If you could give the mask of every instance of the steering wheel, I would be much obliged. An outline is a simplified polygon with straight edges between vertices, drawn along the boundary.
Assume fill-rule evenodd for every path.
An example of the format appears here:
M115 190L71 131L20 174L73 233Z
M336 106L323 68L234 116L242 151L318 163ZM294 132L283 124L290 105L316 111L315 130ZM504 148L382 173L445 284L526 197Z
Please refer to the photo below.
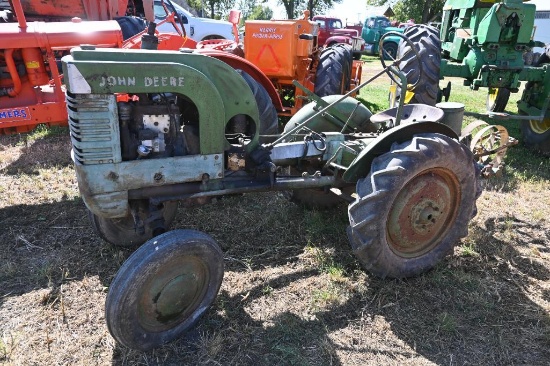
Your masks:
M234 45L235 45L235 41L231 40L223 39L210 39L208 40L204 40L197 43L196 48L199 49L211 49L223 51L229 48Z
M404 34L393 31L383 34L379 41L379 57L382 64L385 70L387 68L385 60L384 60L386 55L391 59L393 64L398 65L402 60L398 58L396 59L386 51L383 47L383 42L386 37L393 36L397 36L407 43L410 46L414 53L414 57L417 61L418 65L419 73L417 78L410 88L416 87L420 81L423 73L423 67L420 61L420 56L416 47L409 38L404 35ZM394 83L395 82L399 88L404 88L401 84L401 80L398 81L393 73L389 69L385 71Z

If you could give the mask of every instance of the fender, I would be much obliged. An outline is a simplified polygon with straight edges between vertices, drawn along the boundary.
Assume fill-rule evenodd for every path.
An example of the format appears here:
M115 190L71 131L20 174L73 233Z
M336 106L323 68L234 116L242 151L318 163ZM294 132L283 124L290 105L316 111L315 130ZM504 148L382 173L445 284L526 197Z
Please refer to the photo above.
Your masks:
M372 161L377 157L389 151L394 143L402 143L412 139L414 135L424 133L438 133L454 139L458 139L458 135L449 127L441 123L435 122L417 122L403 125L393 128L381 134L364 149L353 161L343 175L343 179L347 182L356 182L358 179L366 177L370 171Z
M227 52L210 49L200 49L195 52L215 58L229 65L235 69L241 69L250 75L265 88L272 100L273 104L278 112L283 112L284 110L278 91L265 74L255 65L243 58Z

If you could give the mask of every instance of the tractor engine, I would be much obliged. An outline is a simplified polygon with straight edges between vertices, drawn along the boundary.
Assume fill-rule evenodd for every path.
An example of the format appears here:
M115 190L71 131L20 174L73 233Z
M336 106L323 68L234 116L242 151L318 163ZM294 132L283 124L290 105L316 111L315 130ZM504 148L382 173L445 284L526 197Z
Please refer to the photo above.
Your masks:
M190 146L198 146L198 134L190 132L192 128L185 128L188 132L186 137L182 131L183 121L183 115L178 105L178 99L175 95L163 94L156 94L152 96L143 95L136 101L119 101L117 105L119 117L121 149L122 160L125 161L138 159L179 156L198 153ZM190 143L185 143L187 137Z

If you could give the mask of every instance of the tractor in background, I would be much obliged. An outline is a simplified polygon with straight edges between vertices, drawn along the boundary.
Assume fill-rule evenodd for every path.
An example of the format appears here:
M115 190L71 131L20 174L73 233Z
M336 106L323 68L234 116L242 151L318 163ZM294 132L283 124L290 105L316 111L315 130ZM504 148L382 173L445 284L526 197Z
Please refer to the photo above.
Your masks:
M54 125L67 125L67 113L63 88L63 76L60 71L60 60L62 56L68 54L70 49L80 45L89 44L99 47L122 48L142 48L142 37L145 33L147 24L142 18L124 15L128 14L145 14L150 20L154 20L152 0L143 1L138 9L134 8L138 1L57 1L54 5L46 2L11 0L13 12L4 10L6 23L0 23L0 36L2 40L0 52L0 134L28 132L39 124ZM158 49L176 49L186 46L194 46L195 42L184 37L180 30L180 34L164 34L158 38ZM27 22L26 13L33 19L48 20L48 22L39 21ZM165 22L174 22L173 15L166 17Z
M404 34L416 46L412 47L407 43L401 43L397 55L402 61L398 67L410 78L415 78L418 72L410 60L414 57L413 47L421 55L424 67L423 81L413 88L408 88L407 102L434 105L443 97L448 98L450 93L450 83L441 91L439 87L439 79L446 77L464 77L464 84L477 91L480 87L488 88L487 107L490 117L501 118L511 118L503 113L511 93L519 92L522 81L526 82L521 99L518 104L518 114L512 118L520 121L524 145L544 155L550 155L550 112L549 108L550 94L550 51L547 47L544 53L532 67L525 64L524 56L536 47L544 47L543 43L533 40L535 15L536 9L535 5L521 0L447 0L444 6L443 19L440 31L432 27L424 25L416 25L408 28ZM401 93L397 87L392 94L398 99ZM498 129L492 130L498 135Z

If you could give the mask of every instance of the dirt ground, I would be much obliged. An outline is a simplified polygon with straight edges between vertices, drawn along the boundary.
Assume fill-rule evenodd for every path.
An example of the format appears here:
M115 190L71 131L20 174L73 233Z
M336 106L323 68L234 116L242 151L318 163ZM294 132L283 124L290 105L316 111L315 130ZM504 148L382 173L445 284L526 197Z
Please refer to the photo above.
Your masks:
M180 209L173 228L192 228L209 233L224 251L225 278L215 303L193 330L181 339L146 354L119 346L110 335L105 324L104 305L107 290L120 265L132 252L108 245L96 236L89 225L86 209L80 198L69 154L70 144L66 130L32 139L16 136L0 136L0 363L11 365L428 365L550 365L550 162L519 147L510 150L504 177L484 182L484 191L478 202L478 215L470 222L469 235L458 244L453 255L424 275L404 280L381 280L364 271L352 254L345 234L347 225L346 207L328 211L311 211L292 204L276 192L225 198L202 207Z

